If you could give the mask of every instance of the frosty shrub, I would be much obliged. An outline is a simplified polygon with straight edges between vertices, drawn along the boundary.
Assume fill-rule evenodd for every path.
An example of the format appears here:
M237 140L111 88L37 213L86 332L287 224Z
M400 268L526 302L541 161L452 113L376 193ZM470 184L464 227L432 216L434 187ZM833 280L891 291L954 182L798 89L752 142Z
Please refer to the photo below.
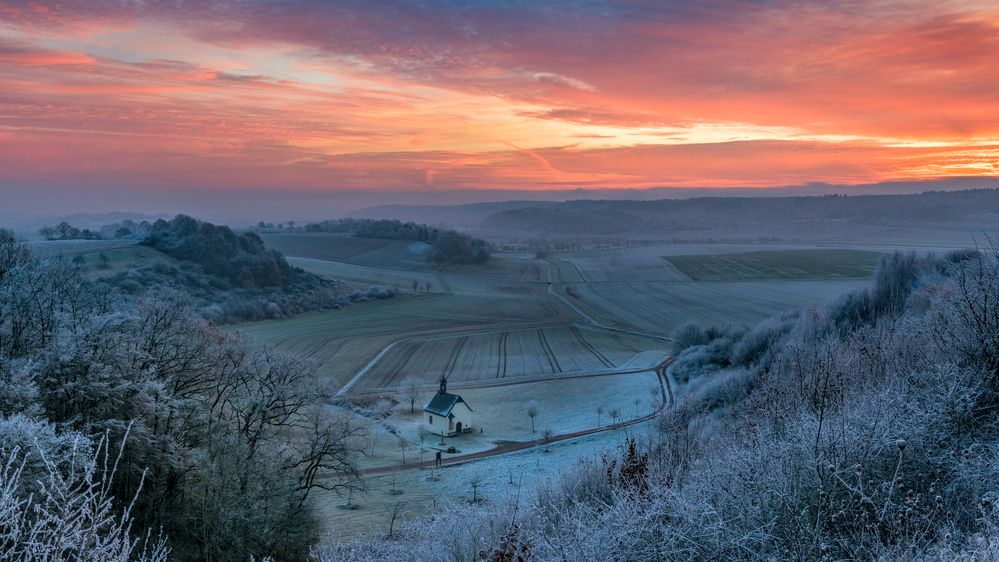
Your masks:
M406 521L393 539L377 540L330 541L327 545L313 549L312 556L319 562L377 562L389 560L401 562L475 562L487 557L496 547L502 547L505 537L519 520L516 498L511 497L501 501L475 505L464 503L456 503L446 510L420 521Z
M72 432L57 433L52 423L18 414L8 417L0 418L0 451L8 451L13 457L13 451L27 447L28 453L22 455L19 468L20 474L18 493L23 496L38 492L39 483L45 480L51 470L56 469L63 473L69 472L82 459L94 456L90 439L81 434Z
M114 479L121 451L115 456L106 439L99 442L93 455L78 454L69 459L67 467L58 467L41 450L25 452L18 448L4 451L0 477L0 559L13 562L55 561L144 562L166 561L170 553L165 541L150 531L136 533L133 525L132 504L120 505L110 492L110 481ZM38 455L47 472L38 479L38 490L27 496L18 492L24 488L28 462L33 455Z

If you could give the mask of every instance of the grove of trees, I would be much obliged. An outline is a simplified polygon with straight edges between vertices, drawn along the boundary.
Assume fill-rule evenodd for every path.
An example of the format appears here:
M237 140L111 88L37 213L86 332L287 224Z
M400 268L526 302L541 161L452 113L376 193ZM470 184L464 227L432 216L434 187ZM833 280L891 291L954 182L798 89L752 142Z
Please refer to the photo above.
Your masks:
M346 218L345 219L329 220L308 224L297 229L304 232L321 232L345 234L366 238L410 240L424 242L434 247L427 258L439 265L450 264L458 265L469 264L482 264L487 262L493 250L492 245L485 241L454 230L395 220L356 219Z
M252 232L237 234L226 226L216 225L181 215L169 221L160 220L148 225L127 224L118 228L128 230L128 236L145 231L140 244L154 248L172 259L143 260L103 278L102 282L132 299L139 299L150 293L167 289L177 292L194 305L199 314L217 323L226 323L287 317L313 310L335 309L352 303L389 298L395 294L391 289L376 287L342 290L337 281L322 278L291 266L279 252L266 247L258 235Z
M90 281L64 260L37 260L8 232L0 230L0 452L0 552L4 559L28 560L60 547L59 559L97 560L162 559L168 549L175 560L243 561L270 555L282 560L303 559L319 538L320 526L313 502L315 489L352 490L360 485L354 459L362 430L353 417L339 415L325 407L326 394L313 365L298 358L259 348L201 318L183 298L152 292L137 300L126 299L110 284ZM166 236L160 244L188 248Z
M101 234L87 229L79 229L64 221L53 227L49 226L39 228L39 234L47 240L96 240L102 238Z

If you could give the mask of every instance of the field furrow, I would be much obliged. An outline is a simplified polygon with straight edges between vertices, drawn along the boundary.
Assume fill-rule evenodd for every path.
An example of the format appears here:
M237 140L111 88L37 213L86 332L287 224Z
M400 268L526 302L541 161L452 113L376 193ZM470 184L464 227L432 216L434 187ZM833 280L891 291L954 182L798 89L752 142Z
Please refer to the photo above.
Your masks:
M540 344L548 360L550 366L553 372L561 372L562 370L555 355L552 351L551 347L546 338L544 329L538 329L537 332Z
M573 335L581 346L590 351L605 367L613 367L614 365L609 361L605 355L596 349L593 345L588 342L577 327L573 326L571 329Z
M497 363L496 376L498 378L502 378L506 376L506 365L507 361L506 356L506 349L508 334L505 332L500 335L498 339Z
M607 331L570 325L461 335L449 337L416 338L396 344L376 363L355 388L359 391L390 390L410 375L419 376L427 386L433 383L443 374L455 384L510 377L542 377L560 373L594 372L615 368L628 362L641 352L663 351L663 342L638 336L622 335Z

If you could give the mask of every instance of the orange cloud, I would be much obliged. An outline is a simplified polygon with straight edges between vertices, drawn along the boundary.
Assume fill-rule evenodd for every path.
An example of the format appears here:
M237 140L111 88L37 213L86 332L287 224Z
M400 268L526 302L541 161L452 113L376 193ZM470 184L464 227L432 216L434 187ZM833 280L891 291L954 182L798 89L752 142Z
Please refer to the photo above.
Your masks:
M562 11L515 3L485 4L457 12L433 1L390 9L381 3L257 2L251 6L224 2L183 3L67 2L5 3L0 12L0 183L113 183L142 186L208 185L308 188L539 188L681 186L771 186L811 182L862 183L882 180L995 174L999 135L999 10L923 0L878 0L860 5L851 2L617 3L586 2Z

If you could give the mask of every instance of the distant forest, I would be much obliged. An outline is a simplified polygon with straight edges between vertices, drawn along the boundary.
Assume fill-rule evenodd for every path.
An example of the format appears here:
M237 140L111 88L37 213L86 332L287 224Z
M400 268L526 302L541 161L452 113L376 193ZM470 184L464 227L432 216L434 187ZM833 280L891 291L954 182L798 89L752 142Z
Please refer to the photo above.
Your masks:
M419 241L433 246L433 250L428 254L428 259L440 265L449 264L455 265L476 264L483 264L487 262L493 250L492 245L485 241L451 229L432 227L427 225L395 220L385 220L345 218L311 223L301 227L284 227L284 231L344 234L364 238ZM267 229L269 225L261 223L258 228Z
M581 236L606 235L648 235L685 231L702 231L750 226L756 232L770 235L773 227L792 229L797 225L830 224L863 224L893 226L923 224L937 226L951 223L975 226L994 226L999 220L999 188L901 195L764 197L705 197L689 199L667 199L654 201L582 200L504 210L488 216L482 225L491 232L527 232L544 235Z
M246 288L261 287L287 287L304 273L290 266L280 253L266 248L263 241L257 234L250 232L237 235L228 227L199 221L188 216L181 215L170 221L160 220L154 223L148 236L140 243L154 248L172 257L197 263L209 274L225 278L233 285Z
M129 295L140 296L152 290L173 289L190 296L203 316L217 322L233 322L285 317L312 310L339 308L349 303L392 297L392 290L380 288L341 290L338 282L322 278L290 265L281 253L268 248L255 232L237 234L228 227L216 225L181 215L170 221L160 220L142 225L119 225L113 229L126 237L143 235L140 244L156 249L176 261L155 260L134 265L105 278L104 282Z

